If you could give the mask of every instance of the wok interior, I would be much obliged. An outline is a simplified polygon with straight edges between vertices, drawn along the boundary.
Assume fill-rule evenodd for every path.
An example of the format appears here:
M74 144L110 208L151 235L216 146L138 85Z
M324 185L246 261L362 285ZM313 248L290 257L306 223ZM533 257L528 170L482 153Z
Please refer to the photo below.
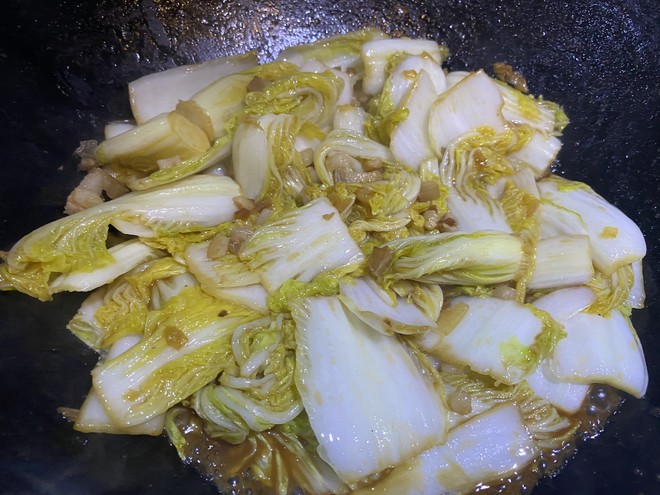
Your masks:
M23 2L3 19L3 64L5 99L1 105L8 124L1 143L5 153L0 196L7 220L0 227L1 249L46 220L59 217L67 193L79 179L71 153L80 139L99 138L107 120L129 117L126 84L140 75L176 65L255 49L266 62L285 47L372 25L394 35L431 38L446 44L452 53L447 65L452 69L489 68L497 61L507 62L526 76L532 93L563 104L571 122L564 135L559 169L572 179L585 181L631 216L645 233L651 250L647 258L647 302L657 300L657 213L655 203L659 181L659 90L658 13L653 1L576 1L569 6L517 0L499 4L489 1L425 2L277 1L121 1L92 3L64 2L52 4L44 0ZM20 365L3 364L2 369L22 378L5 386L16 404L8 409L4 445L26 445L9 460L2 476L18 487L34 469L40 479L70 484L74 493L89 486L126 493L174 493L186 488L200 494L200 482L195 471L184 468L163 439L110 437L76 434L53 411L64 402L76 404L84 394L95 357L66 334L65 323L80 302L73 297L47 307L13 294L0 297L9 349L19 349ZM603 434L585 445L558 478L544 481L534 493L596 493L605 489L618 494L657 489L660 466L656 445L660 434L653 406L658 403L657 366L652 365L659 345L650 333L656 306L637 314L635 323L645 348L652 382L646 400L627 401ZM52 331L40 340L33 336L34 330L49 327ZM57 376L66 368L78 377ZM41 428L43 439L30 433ZM50 347L59 352L44 355Z

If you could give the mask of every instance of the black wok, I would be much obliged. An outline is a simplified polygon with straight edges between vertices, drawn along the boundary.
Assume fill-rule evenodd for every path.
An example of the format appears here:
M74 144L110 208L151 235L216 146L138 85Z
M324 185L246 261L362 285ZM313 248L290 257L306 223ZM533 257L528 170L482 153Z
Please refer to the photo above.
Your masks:
M387 1L183 0L123 0L90 2L67 0L7 0L0 17L0 249L6 249L30 230L60 216L68 192L81 179L71 152L81 139L100 138L105 121L130 115L126 99L126 82L146 73L172 65L255 49L266 59L274 57L283 47L371 25L396 35L433 38L451 47L450 69L489 67L496 61L505 61L527 76L532 92L563 104L572 123L564 135L558 169L568 177L587 182L641 225L649 246L645 272L648 309L635 312L633 319L645 349L650 373L650 387L644 400L626 399L600 436L581 445L574 459L557 477L541 481L534 494L660 494L660 338L656 328L660 319L659 275L660 189L660 8L657 0L543 2L515 0L500 3L488 0ZM78 434L56 412L57 406L78 406L87 392L96 356L64 328L83 297L76 294L59 295L52 303L40 303L17 293L0 293L0 494L147 494L216 493L193 469L182 464L166 439Z

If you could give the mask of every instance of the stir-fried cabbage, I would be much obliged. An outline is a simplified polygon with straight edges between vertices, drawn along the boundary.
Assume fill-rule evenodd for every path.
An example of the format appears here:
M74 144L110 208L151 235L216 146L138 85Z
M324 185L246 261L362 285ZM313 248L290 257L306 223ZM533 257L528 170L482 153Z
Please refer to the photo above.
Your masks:
M482 71L446 73L443 66L448 50L434 40L392 38L372 28L286 49L275 61L259 65L255 54L226 58L146 76L129 84L134 123L110 123L92 158L95 168L70 200L74 213L25 235L7 252L0 267L0 290L17 290L45 301L62 291L90 292L67 328L100 356L80 410L66 409L77 431L168 436L183 459L193 460L200 454L226 477L242 476L277 494L460 494L535 466L534 461L573 442L580 425L577 416L593 384L607 384L639 398L649 383L643 351L628 315L645 304L641 262L646 252L644 237L631 219L587 186L549 173L567 120L559 105L526 95Z

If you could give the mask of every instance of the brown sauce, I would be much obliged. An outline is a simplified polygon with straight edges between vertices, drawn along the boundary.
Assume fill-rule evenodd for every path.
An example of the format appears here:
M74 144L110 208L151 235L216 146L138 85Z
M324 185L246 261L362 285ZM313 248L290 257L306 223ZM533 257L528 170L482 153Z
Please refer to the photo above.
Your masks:
M264 445L247 442L237 445L231 445L223 441L213 439L206 434L203 428L203 421L190 409L178 417L177 425L187 442L185 449L186 462L194 467L217 487L220 495L266 495L275 494L274 490L260 481L249 471L245 473L240 472L245 459L253 456L272 455L272 444ZM531 494L538 481L543 477L556 475L572 458L581 442L594 437L602 432L609 417L622 404L622 395L616 390L606 385L593 385L580 411L571 417L580 422L573 442L568 442L559 449L542 451L537 459L531 463L522 471L504 479L481 483L473 491L474 495L510 494ZM286 449L282 449L277 453L282 456L283 464L293 466L296 462L295 456L287 455ZM293 489L289 495L304 495L304 491Z
M482 495L503 494L519 494L524 495L533 493L533 489L541 478L556 476L575 454L580 442L593 438L602 432L609 417L620 405L623 399L621 394L614 388L604 385L593 385L580 410L571 417L579 422L579 426L577 430L573 441L567 443L557 450L548 450L542 451L537 459L526 466L524 470L509 477L479 484L472 493Z
M280 461L268 463L277 472L278 466L296 466L297 460L293 454L283 447L276 441L262 441L249 439L237 445L233 445L221 440L212 439L204 430L203 421L192 410L188 409L183 413L179 414L176 421L177 427L186 440L185 451L185 462L196 468L198 472L217 487L220 495L273 495L277 492L265 483L260 480L250 471L244 472L244 465L249 464L248 459L261 459L272 456L278 456ZM305 495L302 490L292 489L288 495ZM270 480L275 480L279 474L274 471ZM264 432L264 436L268 438L269 432Z

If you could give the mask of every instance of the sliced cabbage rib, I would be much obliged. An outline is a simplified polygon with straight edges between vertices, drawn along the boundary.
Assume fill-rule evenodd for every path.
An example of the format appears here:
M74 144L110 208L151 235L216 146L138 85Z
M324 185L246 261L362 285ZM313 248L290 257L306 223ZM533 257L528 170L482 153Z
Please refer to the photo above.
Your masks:
M444 440L447 423L447 412L443 397L430 381L422 375L414 360L397 338L380 334L347 311L337 297L315 297L295 301L292 314L296 324L296 382L312 427L319 442L319 452L322 458L332 466L342 480L350 484L397 464Z

